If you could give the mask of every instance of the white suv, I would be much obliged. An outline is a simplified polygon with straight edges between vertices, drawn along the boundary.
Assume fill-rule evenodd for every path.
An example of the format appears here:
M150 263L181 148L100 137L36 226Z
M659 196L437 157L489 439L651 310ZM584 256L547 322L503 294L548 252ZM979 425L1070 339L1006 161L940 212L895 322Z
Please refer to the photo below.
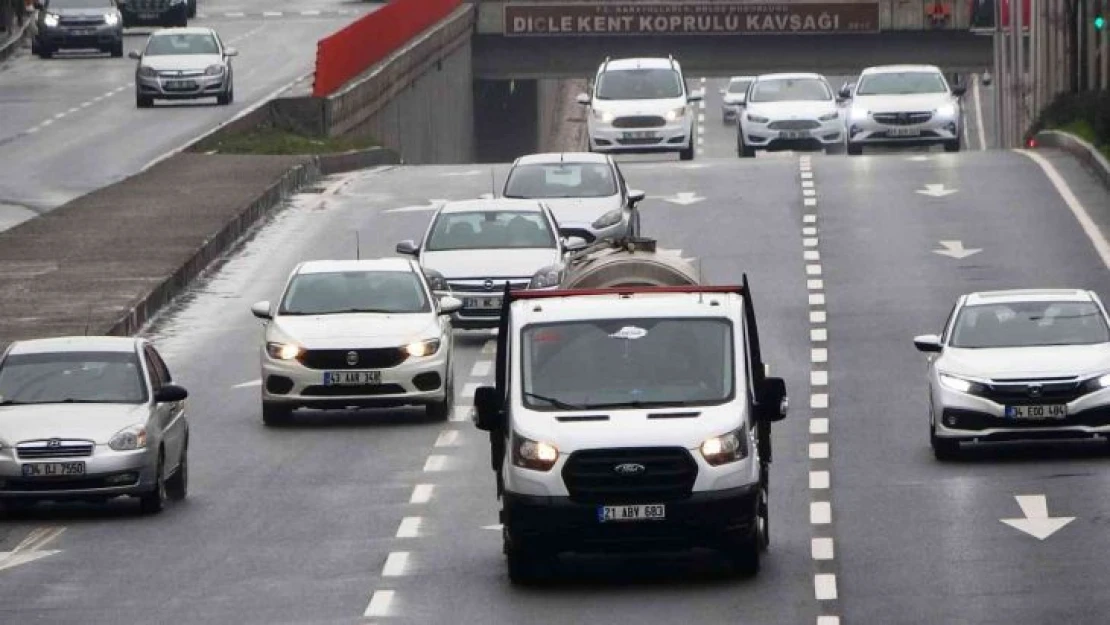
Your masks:
M743 574L755 574L768 540L768 488L771 423L785 417L786 397L783 379L766 377L754 314L746 286L630 287L626 288L511 292L504 305L497 347L496 386L476 389L476 427L490 433L492 460L502 505L503 544L512 583L527 582L547 573L557 553L640 548L659 550L661 538L671 547L707 547L722 550Z
M590 108L587 118L589 149L595 152L679 152L682 160L693 160L696 141L696 107L690 105L703 99L702 92L688 92L680 64L671 57L607 60L598 68L592 95L580 93L576 101Z

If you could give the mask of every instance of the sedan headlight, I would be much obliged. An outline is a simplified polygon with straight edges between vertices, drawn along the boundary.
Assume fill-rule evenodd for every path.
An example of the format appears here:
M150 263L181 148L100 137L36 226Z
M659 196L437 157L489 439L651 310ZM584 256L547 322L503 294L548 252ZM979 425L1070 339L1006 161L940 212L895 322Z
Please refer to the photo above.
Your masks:
M598 230L614 226L622 221L624 215L622 209L612 209L601 216L591 224L592 228Z
M712 466L718 466L738 461L747 457L748 453L747 438L744 434L744 428L708 439L701 444L700 451L705 460Z
M594 118L604 123L611 123L615 118L614 112L606 111L602 111L597 109L593 109L592 112Z
M273 359L282 360L292 360L297 358L303 352L302 348L294 344L275 342L267 342L266 347L267 354Z
M108 444L111 449L118 451L125 451L141 449L146 447L147 443L147 433L144 425L140 424L136 424L117 432L110 440Z
M224 66L217 64L215 65L211 65L206 68L205 74L211 76L221 75L224 71Z
M143 66L138 69L138 74L140 77L153 78L157 76L157 72L152 68L148 66Z
M428 282L429 286L433 292L438 291L451 291L451 289L443 274L433 269L423 268L422 270Z
M849 115L850 119L855 120L866 120L869 115L869 111L865 109L859 108L851 108Z
M677 121L685 117L687 108L684 106L668 111L665 115L666 120L672 122Z
M48 27L57 27L59 23L59 19L58 15L49 13L44 16L44 24Z
M1084 384L1085 389L1089 392L1092 392L1104 389L1110 387L1110 372L1097 377L1087 380Z
M747 120L754 123L763 124L770 122L769 118L749 113L746 116Z
M986 390L986 386L981 383L943 373L938 376L942 385L952 390L969 394L979 394Z
M557 463L559 452L555 446L548 443L535 441L519 435L514 432L512 442L512 461L515 466L538 471L548 471Z
M840 116L838 111L833 111L833 112L822 115L818 117L818 121L831 121L836 119Z
M410 343L404 347L405 352L410 356L415 357L422 357L431 355L436 353L440 346L440 339L429 339Z
M954 118L957 112L955 104L945 104L940 106L935 110L935 114L939 117L946 118Z
M118 13L112 12L114 13L108 13L104 15L105 24L109 26L113 26L119 23L120 17Z
M556 287L561 283L563 276L563 269L561 265L553 265L540 269L532 278L527 289L540 289Z

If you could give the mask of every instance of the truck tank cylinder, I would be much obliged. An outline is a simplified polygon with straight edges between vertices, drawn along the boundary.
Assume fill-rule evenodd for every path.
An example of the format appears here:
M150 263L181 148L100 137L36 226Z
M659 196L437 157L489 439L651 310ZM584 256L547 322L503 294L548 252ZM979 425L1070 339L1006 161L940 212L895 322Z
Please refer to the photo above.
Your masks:
M699 273L693 264L674 253L657 252L652 245L649 251L630 251L617 246L606 249L596 250L591 254L584 255L572 262L561 284L561 288L601 288L643 286L695 286L701 283Z

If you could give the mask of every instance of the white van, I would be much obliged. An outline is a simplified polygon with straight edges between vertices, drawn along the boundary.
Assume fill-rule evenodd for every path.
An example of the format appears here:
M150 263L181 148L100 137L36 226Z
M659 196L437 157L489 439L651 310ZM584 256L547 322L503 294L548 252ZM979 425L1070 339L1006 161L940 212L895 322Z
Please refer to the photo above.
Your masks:
M496 386L476 389L476 426L489 432L510 580L522 583L545 575L560 552L605 552L621 550L709 547L723 551L742 574L755 575L768 540L768 479L771 423L785 417L787 404L784 380L766 376L746 276L743 286L624 287L602 289L505 292L497 345Z

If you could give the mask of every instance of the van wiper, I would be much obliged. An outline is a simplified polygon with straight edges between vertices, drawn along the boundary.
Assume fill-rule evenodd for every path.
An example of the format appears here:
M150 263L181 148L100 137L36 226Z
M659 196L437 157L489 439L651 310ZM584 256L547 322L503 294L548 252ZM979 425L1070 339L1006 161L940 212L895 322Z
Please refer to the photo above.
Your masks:
M555 398L524 391L523 394L527 397L544 401L556 407L566 410L584 410L585 407L569 403Z
M680 406L686 403L682 401L654 401L630 400L629 401L588 404L584 409L619 408L654 408L674 406Z

